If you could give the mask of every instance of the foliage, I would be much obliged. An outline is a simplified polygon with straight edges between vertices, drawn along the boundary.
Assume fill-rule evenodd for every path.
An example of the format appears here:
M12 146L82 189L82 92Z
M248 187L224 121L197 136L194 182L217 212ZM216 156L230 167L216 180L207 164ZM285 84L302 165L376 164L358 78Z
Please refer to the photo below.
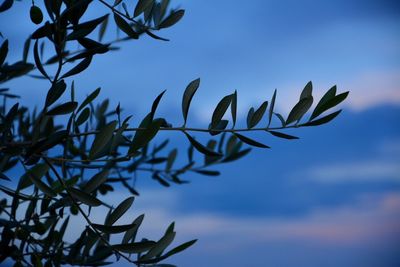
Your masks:
M335 118L341 110L326 115L326 112L343 101L349 92L337 94L335 85L319 101L308 120L303 120L313 101L311 81L305 86L297 103L286 118L275 111L276 89L270 101L265 101L258 107L249 109L246 128L236 128L237 92L233 93L222 98L214 110L209 126L205 128L187 128L190 105L200 85L200 78L190 82L183 94L182 104L183 126L173 126L166 119L156 116L156 111L164 92L155 99L150 111L136 127L130 127L130 117L122 118L120 105L110 111L108 99L94 104L100 92L99 87L82 100L76 99L73 77L89 68L93 58L117 49L116 43L140 39L143 34L160 41L168 41L154 32L171 27L183 17L184 9L169 9L169 0L138 0L134 6L130 1L117 0L112 4L102 0L44 0L44 15L41 7L33 1L29 13L32 23L37 24L37 28L25 42L22 60L11 64L7 60L9 45L8 40L3 40L0 50L0 82L5 83L13 79L26 76L48 80L49 88L42 108L31 110L18 104L18 97L7 88L0 89L0 95L3 99L0 116L0 189L3 195L0 208L1 220L0 262L10 257L16 266L59 266L63 264L91 266L106 265L113 262L112 255L138 266L155 265L194 244L196 239L169 249L176 233L173 222L159 240L137 239L137 234L144 218L144 213L125 225L117 224L118 220L127 213L134 201L133 196L114 206L103 201L101 196L112 192L116 183L123 186L134 196L139 194L131 182L137 172L148 172L155 181L166 187L187 182L181 178L186 173L191 172L211 176L219 175L215 165L237 160L250 153L250 148L243 145L265 148L270 147L249 137L249 132L262 131L282 139L298 139L281 130L325 124ZM152 146L154 137L161 131L172 131L180 133L188 140L187 163L179 167L176 160L182 149L173 148L166 152L168 140ZM64 235L68 229L71 216L82 216L86 222L86 226L74 243L66 241ZM109 42L102 41L111 18L121 33L121 37ZM91 222L90 211L96 207L109 210L102 224ZM105 7L109 13L90 20L84 19L84 15L97 5ZM213 137L205 145L193 136L195 132L209 134ZM54 49L54 56L45 59L43 53L45 43ZM13 6L14 0L2 0L0 11L4 12ZM204 162L199 164L195 162L194 152L204 155ZM60 100L70 90L70 99L66 102ZM19 179L9 178L19 172L24 173ZM77 43L81 49L71 50ZM281 123L274 127L276 119ZM264 118L268 121L260 126ZM229 112L232 120L227 119Z

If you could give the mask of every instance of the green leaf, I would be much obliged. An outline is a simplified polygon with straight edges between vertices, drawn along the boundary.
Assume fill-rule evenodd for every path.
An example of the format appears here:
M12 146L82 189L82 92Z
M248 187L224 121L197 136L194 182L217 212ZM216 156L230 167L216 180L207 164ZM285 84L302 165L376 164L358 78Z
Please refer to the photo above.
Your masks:
M220 174L220 172L219 171L205 170L194 170L194 172L204 175L209 176L219 176Z
M219 102L214 111L212 116L211 127L211 128L215 128L219 123L226 112L228 108L231 103L233 95L227 95Z
M2 44L0 48L0 66L3 65L4 62L7 56L9 50L8 47L8 40L5 40Z
M59 99L65 91L66 89L66 85L64 81L65 80L60 80L50 88L47 94L45 103L46 107L48 107Z
M274 113L279 120L280 120L282 127L285 127L286 126L286 122L282 115L278 113Z
M134 197L129 197L120 203L110 214L106 219L105 224L106 225L113 225L120 217L124 215L127 210L132 206L134 199Z
M272 118L274 111L275 102L276 98L277 91L275 88L274 93L272 97L269 111L269 118L268 127L270 126L272 119Z
M44 69L42 63L41 64L38 48L38 41L37 39L34 45L34 60L37 68L42 75L48 79L50 79L48 75Z
M130 146L129 153L135 153L138 149L139 149L143 147L153 139L156 135L159 130L163 120L157 119L153 121L143 130L141 130L137 131L132 141L131 148Z
M40 24L43 20L43 16L42 12L40 8L34 5L32 5L30 9L30 17L32 22L36 24Z
M168 171L172 168L173 164L174 163L177 156L178 150L176 149L172 149L174 150L171 150L168 156L167 161L166 167L166 171Z
M140 15L142 13L149 7L152 5L153 5L154 0L139 0L135 8L134 13L134 17L136 17Z
M251 124L252 118L254 115L254 109L255 108L251 107L248 112L246 123L247 123L247 128L249 129L251 128Z
M165 19L159 24L159 27L160 29L170 27L177 23L184 15L185 11L181 9L180 10L174 11Z
M86 97L86 99L82 102L77 111L78 112L84 108L85 106L89 104L99 95L101 88L97 88L97 89L93 91L90 95Z
M286 125L290 124L296 121L299 121L303 116L309 109L311 106L313 102L313 97L308 97L300 100L293 108L289 114L289 115L286 121Z
M108 14L107 14L103 16L86 22L82 23L79 24L74 27L74 31L68 35L66 39L69 40L74 40L82 38L86 36L92 32L98 25L108 18Z
M262 148L270 148L269 146L265 145L254 140L240 134L236 133L233 134L238 137L241 141L249 145Z
M221 154L212 150L211 150L204 146L187 133L185 132L183 132L186 136L190 142L193 146L197 150L201 153L210 156L221 156Z
M134 39L138 39L139 37L138 33L136 33L128 23L120 16L116 13L114 13L114 18L115 22L119 29L120 29L131 38Z
M273 131L267 131L271 134L277 137L287 139L299 139L298 137L294 136L279 132Z
M262 117L263 117L268 105L268 101L266 101L261 104L261 106L256 110L255 110L253 115L251 116L249 128L253 128L254 127L261 121Z
M68 189L69 193L76 199L89 206L100 206L102 203L99 199L78 189L72 187Z
M97 134L92 144L89 154L89 158L94 159L103 149L106 146L113 136L113 133L118 123L117 121L112 121L101 128Z
M112 245L113 248L121 252L126 253L142 253L148 251L154 247L156 243L153 241L143 241L141 242L134 243L128 244L124 244Z
M350 92L345 92L335 96L336 88L336 86L334 86L323 96L317 105L312 114L310 118L310 120L312 120L320 115L327 110L336 106L342 102L346 99L349 93Z
M304 88L300 96L300 100L305 98L309 98L312 97L312 92L313 86L311 81L309 81Z
M191 102L194 95L199 87L200 83L200 78L196 79L189 83L189 84L186 88L183 96L182 103L182 111L184 119L184 125L186 125L187 118L190 105Z
M88 107L84 109L80 114L76 120L76 126L80 126L81 125L85 122L86 122L90 115L90 108Z
M314 126L321 125L327 123L331 121L337 116L339 115L342 110L337 110L339 111L334 112L319 119L312 121L306 123L301 125L302 126Z
M85 185L83 189L86 193L90 193L94 191L95 190L107 180L109 172L108 170L104 170L94 175Z
M77 102L70 101L57 106L53 108L46 113L46 115L50 116L61 115L69 114L75 110L77 106Z

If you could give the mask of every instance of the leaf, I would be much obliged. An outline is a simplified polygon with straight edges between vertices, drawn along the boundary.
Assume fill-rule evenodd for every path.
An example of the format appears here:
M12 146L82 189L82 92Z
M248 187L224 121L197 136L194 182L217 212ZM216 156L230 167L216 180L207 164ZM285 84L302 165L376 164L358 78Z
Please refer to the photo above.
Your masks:
M309 98L312 97L312 92L313 86L311 81L309 81L304 88L300 96L300 100L305 98Z
M8 40L5 40L2 44L0 48L0 66L3 65L4 62L7 56L9 50L8 45Z
M273 117L275 103L277 90L275 88L274 93L272 97L269 111L269 118L268 127L270 126L272 119L272 115Z
M77 74L83 71L90 65L92 58L92 56L89 56L83 59L83 60L70 70L61 77L62 78L64 78L72 76Z
M201 153L210 156L221 156L221 154L217 152L211 150L204 146L187 133L185 132L183 132L186 136L190 142L193 146L197 150Z
M132 222L132 227L127 231L126 232L123 237L122 242L124 244L128 243L130 240L134 240L137 232L144 218L144 214L143 214L139 216Z
M334 112L319 119L312 121L306 123L301 125L302 126L315 126L324 124L329 122L334 119L337 115L339 115L342 110L337 110L339 111Z
M156 172L154 174L153 172L152 178L158 181L162 186L166 187L170 187L170 184L166 181Z
M96 136L92 144L89 154L89 158L94 159L103 149L106 146L113 136L114 131L118 123L116 120L107 124L102 128L99 131L96 135Z
M151 114L150 112L151 116L150 114L150 120L153 120L156 110L163 95L166 91L165 89L164 91L157 96L152 105Z
M104 233L111 234L115 234L125 232L132 228L133 226L132 224L122 225L112 226L108 225L104 225L92 223L92 226L98 230Z
M189 84L186 88L183 96L182 103L182 111L184 119L184 125L186 125L187 118L190 105L191 102L194 95L199 87L200 83L200 78L196 79L189 83Z
M211 176L219 176L220 174L220 172L219 171L205 170L194 170L194 172L204 175Z
M14 0L4 0L0 6L0 12L3 12L11 8L13 4Z
M130 146L129 152L130 154L134 153L139 149L143 147L153 139L156 135L162 123L162 120L156 119L150 123L150 125L143 130L137 131L132 141L131 148Z
M82 23L79 24L74 27L74 31L68 35L66 39L69 40L74 40L82 38L86 36L92 32L97 26L105 20L107 19L109 14L107 14L105 15L100 17L86 22Z
M26 62L27 60L30 47L30 43L31 39L29 38L28 37L24 44L23 55L23 62ZM1 64L1 59L0 61L0 66Z
M232 95L231 104L231 108L232 120L233 124L232 128L234 128L236 124L237 108L237 92L235 89L235 91Z
M258 109L253 112L255 113L251 116L250 123L250 127L248 128L253 128L255 126L261 121L262 117L263 117L268 105L268 101L264 101Z
M140 15L142 13L149 7L153 4L154 0L139 0L134 10L134 17L136 17Z
M271 134L277 137L287 139L299 139L298 137L294 136L279 132L273 131L267 131Z
M226 112L230 104L231 104L232 98L233 95L227 95L218 103L213 113L212 117L211 128L215 128L219 123Z
M83 188L83 191L87 192L85 193L90 193L97 189L99 186L106 182L109 172L108 170L104 170L96 174L87 182Z
M153 248L156 243L153 241L143 241L141 242L134 243L128 244L124 244L112 245L113 248L121 252L126 253L142 253L148 251Z
M224 162L224 163L233 161L241 158L248 154L251 150L252 149L249 148L245 149L236 153L232 154L228 156L220 162Z
M120 203L110 214L106 219L105 224L106 225L112 225L123 215L124 215L127 210L132 206L134 199L134 197L129 197Z
M238 137L241 141L249 145L262 148L270 148L269 146L265 145L254 140L240 134L236 133L233 134Z
M51 197L55 197L56 195L56 193L48 186L43 182L41 180L38 176L37 178L34 173L28 171L27 174L28 176L31 180L34 185L40 190L48 196Z
M88 107L84 109L80 114L76 120L76 125L79 126L85 122L86 122L90 115L90 107L89 109Z
M59 99L65 91L66 89L66 85L64 81L65 80L61 80L54 84L53 84L51 88L49 90L46 97L46 101L45 103L46 107L48 107Z
M138 39L139 37L138 33L136 33L128 23L120 16L116 13L114 13L114 18L116 25L117 23L118 28L122 30L125 33L131 38L134 39Z
M69 193L76 199L89 206L100 206L102 203L99 199L78 189L71 187L72 188L68 188Z
M99 42L101 42L104 36L108 23L108 18L109 20L108 15L103 21L100 26L99 30L99 34L98 38Z
M36 24L40 24L43 20L43 14L40 8L34 5L32 5L30 9L30 17L32 22Z
M252 118L254 115L254 109L255 108L251 107L248 112L246 123L247 123L247 128L249 129L251 128L251 124Z
M36 40L34 46L34 58L36 66L39 71L42 75L48 79L50 79L48 75L44 69L42 64L40 60L38 48L38 40Z
M293 108L289 114L288 118L286 120L286 125L290 124L296 121L299 121L302 117L308 110L311 106L313 102L313 98L312 97L308 97L300 100Z
M178 150L176 149L172 149L174 150L171 150L168 156L167 161L166 167L166 171L168 171L172 168L173 164L174 163L177 156Z
M336 87L333 87L323 96L317 105L312 114L310 118L310 120L314 119L320 115L324 112L336 106L342 102L346 99L349 93L350 92L345 92L335 96L333 95L336 90Z
M20 177L17 188L19 190L21 190L28 187L32 184L32 182L29 176L32 175L38 179L40 179L47 173L49 168L47 164L42 163L38 163L40 164L37 164L30 169L28 170Z
M77 111L78 112L84 108L85 106L89 104L99 95L101 88L98 88L95 90L82 102Z
M197 239L196 239L184 243L176 247L168 252L164 255L163 256L164 259L181 252L185 250L190 247L197 242Z
M155 257L162 253L172 242L174 240L176 233L177 232L167 232L149 251L149 252L142 257L141 256L140 261L144 260L144 261Z
M77 102L70 101L57 106L51 109L51 110L46 113L46 115L51 116L68 114L72 112L76 109L77 105Z
M177 23L184 15L185 11L181 9L173 12L165 19L160 23L158 28L161 28L159 29L170 27Z

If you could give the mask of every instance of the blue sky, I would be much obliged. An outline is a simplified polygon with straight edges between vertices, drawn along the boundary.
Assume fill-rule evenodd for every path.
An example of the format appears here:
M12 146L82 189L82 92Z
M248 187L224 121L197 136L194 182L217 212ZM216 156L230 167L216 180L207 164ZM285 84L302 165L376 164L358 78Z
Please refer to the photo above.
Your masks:
M186 176L192 183L167 189L161 188L145 175L141 175L138 184L142 196L138 198L132 216L145 212L144 235L159 236L170 222L175 220L179 241L200 238L196 246L168 261L182 266L372 266L400 266L400 256L400 128L400 4L396 1L361 0L315 1L276 0L228 1L192 1L172 1L172 5L186 8L186 15L178 25L161 33L172 41L160 42L148 38L123 44L120 51L96 58L89 70L75 78L78 97L83 97L98 86L102 85L102 96L110 98L113 106L120 101L127 114L133 114L133 124L147 113L154 98L163 90L168 89L158 112L177 124L181 124L180 101L186 83L201 76L201 86L192 104L189 121L193 125L208 125L213 108L224 95L238 90L240 124L250 108L270 98L274 89L278 89L278 108L286 114L296 101L301 90L309 80L313 80L315 96L320 96L335 83L339 91L351 91L341 116L329 125L310 129L298 129L292 132L302 138L295 141L277 140L265 135L258 137L272 146L271 150L254 150L246 159L216 168L223 173L220 177ZM28 15L29 6L16 2L17 7L0 17L2 25L11 20L16 24L13 29L6 27L1 31L17 48L11 51L10 61L21 57L21 48L17 46L35 27L29 27ZM9 84L14 91L24 96L22 102L27 105L40 104L48 88L43 83L30 79L22 79ZM183 136L173 136L174 143L182 145ZM91 15L107 12L99 6ZM113 39L112 33L106 38Z

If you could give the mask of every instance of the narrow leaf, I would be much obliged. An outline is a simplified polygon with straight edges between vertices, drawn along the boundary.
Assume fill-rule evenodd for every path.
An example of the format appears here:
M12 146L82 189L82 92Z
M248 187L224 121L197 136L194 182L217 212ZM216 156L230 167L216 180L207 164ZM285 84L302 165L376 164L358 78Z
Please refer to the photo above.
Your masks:
M177 23L180 19L181 20L184 15L185 11L181 9L173 12L165 19L159 24L159 28L165 28L170 27Z
M62 76L61 78L64 78L72 76L77 74L83 71L90 65L92 58L92 56L89 56L85 58L79 63L69 71Z
M136 33L128 23L120 16L116 13L114 13L114 18L115 22L117 25L119 29L120 29L131 38L134 39L138 39L139 37L138 33Z
M153 241L143 241L141 242L134 243L128 244L124 244L112 245L113 248L121 252L126 253L142 253L148 251L154 247L156 243Z
M221 154L217 152L211 150L204 146L187 133L185 132L183 132L186 136L195 149L198 150L200 153L211 156L221 156Z
M271 134L277 137L287 139L299 139L298 137L294 136L279 132L273 131L267 131Z
M315 126L324 124L329 122L335 118L335 117L339 115L342 110L337 110L339 111L334 112L319 119L312 121L306 123L301 125L302 126Z
M189 83L189 84L186 88L183 96L182 103L182 111L184 119L184 126L186 123L190 104L194 95L199 87L200 83L200 78L196 79Z
M262 148L270 148L269 146L265 145L254 140L240 134L236 133L233 134L238 137L241 141L249 145Z
M68 114L72 112L76 109L77 105L77 102L74 102L70 101L57 106L48 111L46 114L47 115L51 116Z
M287 125L296 121L299 121L303 116L309 109L311 106L313 102L313 98L312 97L308 97L300 100L293 108L289 114L289 115L286 121L286 125Z
M118 123L116 120L107 124L102 128L99 131L96 135L96 136L92 144L89 154L89 158L93 159L94 158L99 154L108 143L111 139L113 137L113 133Z
M66 85L64 81L65 80L60 80L50 88L47 94L45 103L46 107L48 107L59 99L65 91L66 89Z
M134 197L129 197L120 203L106 219L105 224L106 225L112 225L123 215L124 215L127 210L132 206L134 199Z
M86 193L90 193L94 191L95 190L107 180L109 172L108 170L104 170L94 175L85 185L83 189Z
M78 189L72 187L68 189L69 193L76 199L89 206L100 206L102 203L99 199Z

